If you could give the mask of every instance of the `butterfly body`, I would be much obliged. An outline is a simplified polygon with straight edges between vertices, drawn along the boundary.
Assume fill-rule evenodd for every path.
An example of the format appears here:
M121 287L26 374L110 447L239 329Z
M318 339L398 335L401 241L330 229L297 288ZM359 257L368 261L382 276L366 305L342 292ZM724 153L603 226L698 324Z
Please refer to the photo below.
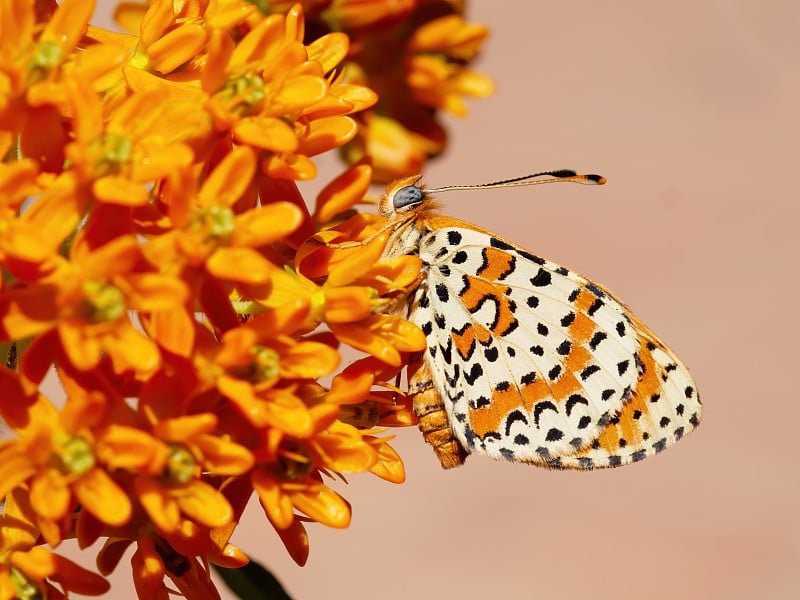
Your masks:
M470 453L546 467L584 469L611 467L638 461L659 452L691 431L700 420L701 407L693 380L683 362L608 291L576 273L537 256L477 226L432 213L435 204L429 193L416 185L419 178L410 178L390 186L380 205L381 213L390 219L391 236L385 255L418 254L423 265L423 277L410 302L409 319L423 329L428 347L410 366L409 387L422 432L446 469L461 464Z

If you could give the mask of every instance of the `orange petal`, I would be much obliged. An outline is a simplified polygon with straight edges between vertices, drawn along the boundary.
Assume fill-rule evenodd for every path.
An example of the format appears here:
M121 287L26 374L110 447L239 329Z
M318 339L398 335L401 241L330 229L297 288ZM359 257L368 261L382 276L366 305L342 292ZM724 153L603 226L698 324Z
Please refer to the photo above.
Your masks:
M279 530L288 528L294 519L293 506L291 500L288 495L284 494L278 482L273 476L263 469L255 469L250 476L254 489L257 493L261 504L272 524Z
M36 546L26 552L20 551L13 552L9 561L12 565L25 573L28 577L41 581L51 576L56 571L56 565L53 554L48 550L40 546ZM18 598L15 594L11 599Z
M380 336L376 335L364 324L334 324L329 324L331 330L340 341L352 347L365 352L392 366L400 366L401 362L401 357L399 353L393 346Z
M281 353L279 369L281 377L288 379L315 379L332 373L338 366L340 362L340 357L337 351L325 344L311 341L297 343Z
M94 0L64 0L48 22L40 38L40 43L46 41L58 45L65 60L75 47L86 30L87 25L94 11L95 5Z
M331 265L327 285L337 287L348 285L371 269L379 259L383 252L388 238L388 232L383 232L369 242L354 249L341 250L337 261Z
M74 492L77 498L83 506L87 510L101 521L113 526L121 526L128 522L132 513L132 506L128 497L118 484L113 481L105 471L99 468L94 468L74 483Z
M284 488L296 508L315 520L331 527L340 528L349 527L351 515L349 503L336 493L322 483L313 482L295 489L287 489L290 485Z
M20 340L37 334L51 328L58 314L56 303L56 286L40 285L38 286L5 291L0 296L0 322L3 339L8 340Z
M245 447L223 438L209 435L199 435L192 442L201 451L203 469L213 475L240 475L250 470L255 462L253 454Z
M313 156L341 146L354 138L358 130L358 126L352 118L345 116L332 116L311 121L306 137L301 141L298 151L309 156Z
M212 413L202 413L200 414L188 415L160 421L153 429L153 433L162 439L172 442L184 442L190 440L198 435L211 432L216 426L218 422L217 416Z
M295 518L287 528L283 529L275 529L291 557L299 566L305 566L309 555L309 540L308 535L302 523L299 519Z
M107 575L114 571L127 549L134 541L130 539L123 539L107 538L97 555L96 562L99 572L104 575Z
M302 211L296 206L289 202L280 201L267 204L237 216L235 220L235 228L231 238L231 245L238 246L259 247L285 238L301 224L303 217Z
M138 546L131 559L132 572L137 598L147 598L151 600L169 600L170 596L163 582L166 571L164 563L155 548L152 538L148 536L143 536L138 541ZM166 4L171 7L170 3Z
M250 184L256 169L256 156L252 149L246 146L240 146L232 149L215 168L203 184L200 193L200 203L204 206L222 206L231 207L244 193Z
M323 72L329 72L339 64L346 56L349 49L349 38L346 34L339 32L335 32L321 36L307 46L308 54L308 59L318 61L322 66Z
M303 181L312 179L316 177L317 171L316 166L307 156L303 155L284 154L282 155L272 155L262 162L261 168L264 173L271 177L282 179L295 179Z
M171 494L177 501L182 512L194 521L209 528L221 527L231 522L234 515L231 505L221 493L207 483L197 480L193 480L183 486L171 490Z
M164 533L176 532L180 524L180 513L177 501L170 496L156 481L148 477L141 476L134 479L134 489L139 502L157 528Z
M298 75L287 80L279 90L278 94L272 99L270 109L273 114L291 114L301 111L303 107L314 104L324 98L328 90L328 82L321 77L310 75Z
M47 468L36 475L31 482L30 497L31 505L36 513L49 520L58 520L65 516L69 508L72 495L63 476L57 469Z
M254 117L241 119L233 128L233 135L238 142L258 148L280 153L290 153L295 151L299 145L294 129L279 119L275 118L262 117L258 118Z
M158 368L161 362L161 357L158 347L153 340L143 334L126 319L122 319L118 322L111 335L103 337L103 345L110 356L115 372L122 373L128 370L133 370L142 374L150 374ZM68 352L72 360L74 353L71 348Z
M217 386L221 393L229 398L238 411L249 421L257 427L272 426L291 436L302 438L312 435L314 431L314 422L308 409L302 401L289 391L283 390L269 390L265 395L265 400L255 396L252 387L249 383L229 377L224 376L217 379Z
M78 594L92 596L96 596L106 593L110 588L110 583L103 577L78 565L70 560L59 555L54 555L55 571L49 578L58 583L65 589Z
M374 363L375 359L368 358L357 361L335 376L332 381L330 391L326 397L327 402L338 404L358 404L366 399L375 381L375 373L370 364L365 363L366 359Z
M374 290L365 287L353 286L332 288L324 288L325 314L325 321L331 323L343 323L360 321L370 316L372 303L376 296Z
M376 288L380 296L396 291L409 289L416 284L421 272L422 263L418 256L404 255L376 263L364 278L371 286Z
M111 175L102 177L94 182L92 189L94 195L98 200L112 204L117 204L123 206L143 206L147 204L149 199L149 191L140 183L131 181L126 177L118 175Z
M76 319L64 319L58 323L57 328L62 347L73 366L79 370L86 371L97 366L100 361L103 348L98 338L88 334L82 323Z
M206 29L201 22L189 20L182 23L176 28L170 31L147 47L147 53L153 67L162 74L168 74L197 55L206 43L207 37Z
M328 184L317 196L314 218L318 223L325 223L338 214L347 211L363 199L371 183L372 169L369 164L357 164L352 166Z
M254 285L267 283L276 267L259 253L251 248L243 247L219 247L206 262L206 267L209 273L220 279Z
M176 120L161 119L167 121L163 126L160 122L153 126L158 128L160 136L154 140L141 142L131 161L131 179L140 183L149 183L167 177L170 173L189 166L194 158L194 154L189 146L181 143L165 145L164 139L169 139L171 131L166 128L179 129L186 124Z
M172 353L185 358L190 356L194 348L196 330L194 318L182 307L171 310L161 310L153 312L148 315L139 315L148 334L157 342L159 346Z
M369 469L370 472L384 480L394 483L403 483L405 480L405 472L404 465L400 456L387 442L385 438L376 438L372 436L366 436L364 439L376 448L378 455L378 460Z
M186 284L176 277L155 273L128 274L124 281L130 288L125 290L128 306L132 309L147 312L153 311L174 309L183 305L189 298L190 293Z
M130 427L117 424L112 424L98 432L98 441L94 451L97 459L111 469L120 469L158 475L162 473L168 457L169 449L165 444L148 433L135 427Z
M320 458L325 466L337 472L360 472L371 468L377 461L378 455L374 448L363 441L362 437L356 428L336 420L325 432L321 432L312 438L311 443L314 450L319 454Z

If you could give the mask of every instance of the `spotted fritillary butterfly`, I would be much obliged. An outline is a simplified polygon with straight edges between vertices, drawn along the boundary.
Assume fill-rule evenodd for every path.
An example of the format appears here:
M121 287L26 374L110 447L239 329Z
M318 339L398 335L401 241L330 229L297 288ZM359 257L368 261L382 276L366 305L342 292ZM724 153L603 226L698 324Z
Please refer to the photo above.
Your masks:
M409 254L420 256L423 279L410 296L409 319L423 329L428 347L409 367L409 389L421 431L446 469L462 464L469 452L551 468L587 469L625 465L655 455L693 430L701 418L701 407L695 383L683 362L610 291L574 272L535 255L483 229L433 212L432 192L564 181L601 184L606 180L596 175L579 175L572 171L554 171L478 186L452 186L429 191L418 185L419 175L390 184L379 204L380 213L389 220L390 237L383 258Z

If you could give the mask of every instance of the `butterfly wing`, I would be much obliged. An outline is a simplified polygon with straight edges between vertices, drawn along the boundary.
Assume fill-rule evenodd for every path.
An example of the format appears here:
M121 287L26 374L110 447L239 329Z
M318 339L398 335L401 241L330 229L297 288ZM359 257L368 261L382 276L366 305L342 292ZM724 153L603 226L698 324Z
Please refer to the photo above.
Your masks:
M420 239L419 250L427 278L416 294L409 317L422 328L429 341L425 359L454 434L468 452L556 467L585 468L622 464L645 458L689 431L700 417L696 393L687 399L685 389L695 387L685 366L611 294L579 275L459 221L438 219ZM657 434L649 430L666 423Z

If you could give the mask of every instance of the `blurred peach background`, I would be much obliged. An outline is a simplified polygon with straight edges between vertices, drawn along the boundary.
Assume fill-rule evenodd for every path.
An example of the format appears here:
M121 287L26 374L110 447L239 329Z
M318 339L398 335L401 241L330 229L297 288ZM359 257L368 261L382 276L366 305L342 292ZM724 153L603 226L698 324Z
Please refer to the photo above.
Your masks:
M791 0L739 0L657 3L623 0L611 3L502 2L471 2L469 19L490 25L493 34L476 69L495 78L498 93L488 100L472 102L468 120L450 120L451 150L426 170L428 185L483 182L550 168L571 168L604 174L609 183L601 189L570 185L447 194L445 212L495 232L612 288L680 354L694 372L706 410L700 430L656 458L622 469L581 473L549 471L473 457L459 470L444 472L416 429L399 430L395 445L405 460L408 482L397 487L364 474L337 488L353 503L354 519L347 531L310 526L311 558L304 569L293 564L255 502L249 508L233 541L270 568L294 598L404 599L413 598L794 599L800 597L800 478L796 456L800 399L795 381L800 357L800 328L795 314L800 303L797 184L793 179L800 153L800 4ZM130 572L124 563L113 579L112 598L131 598ZM330 159L321 161L323 182L340 167ZM111 1L100 3L95 23L110 14ZM320 183L303 188L310 199Z

